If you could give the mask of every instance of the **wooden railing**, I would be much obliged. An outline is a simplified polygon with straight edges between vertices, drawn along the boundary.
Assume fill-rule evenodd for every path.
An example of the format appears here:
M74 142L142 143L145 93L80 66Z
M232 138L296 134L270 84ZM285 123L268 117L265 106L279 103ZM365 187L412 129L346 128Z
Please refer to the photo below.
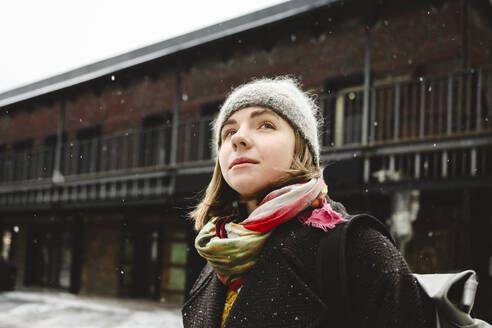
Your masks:
M357 149L448 138L458 138L474 135L481 135L492 132L492 69L480 69L463 72L456 72L434 77L374 86L370 90L370 101L368 112L364 113L362 88L319 97L324 122L321 133L321 139L324 152L347 149ZM173 126L169 124L151 129L133 129L106 136L75 142L64 143L61 148L60 172L63 176L96 175L118 172L130 174L136 170L167 168L186 163L197 163L210 160L212 155L209 145L211 136L210 125L212 116L179 122L177 134L178 138L175 163L171 163L171 140ZM51 179L55 168L56 146L47 146L21 152L0 154L0 185L19 181ZM416 171L425 172L425 167Z
M336 148L363 145L363 134L367 130L366 144L382 144L432 139L492 132L492 69L481 69L451 73L431 78L420 78L415 80L372 86L366 130L363 129L363 91L359 90L342 92L320 97L325 121L322 136L322 145L327 148Z

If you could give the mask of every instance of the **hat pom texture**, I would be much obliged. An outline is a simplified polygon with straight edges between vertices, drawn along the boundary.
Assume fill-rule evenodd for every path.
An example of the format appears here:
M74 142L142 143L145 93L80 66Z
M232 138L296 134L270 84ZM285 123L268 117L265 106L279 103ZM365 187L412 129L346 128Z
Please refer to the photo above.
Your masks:
M233 90L224 102L216 119L213 123L213 136L214 138L212 146L217 155L220 145L220 133L223 125L228 118L235 112L241 109L254 106L269 108L288 121L294 129L298 131L302 138L306 141L312 154L315 164L319 166L319 150L318 126L321 122L317 117L318 107L313 99L301 90L299 83L291 77L279 77L274 79L262 78L242 85Z

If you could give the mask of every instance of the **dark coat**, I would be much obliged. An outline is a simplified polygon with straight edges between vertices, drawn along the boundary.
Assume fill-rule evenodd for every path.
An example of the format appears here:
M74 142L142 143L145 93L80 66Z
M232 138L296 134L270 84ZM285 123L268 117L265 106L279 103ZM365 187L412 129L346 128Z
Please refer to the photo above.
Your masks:
M330 327L330 317L334 315L316 292L316 258L319 242L325 232L321 230L301 225L297 220L291 220L276 228L264 246L256 264L247 275L247 279L231 308L224 327ZM371 229L351 232L347 242L355 246L348 249L347 261L353 306L360 327L426 327L430 324L425 322L422 295L402 257L386 238L376 231ZM227 289L217 278L212 268L206 265L190 292L190 296L183 306L183 322L185 328L206 327L219 328ZM383 253L376 254L382 248Z

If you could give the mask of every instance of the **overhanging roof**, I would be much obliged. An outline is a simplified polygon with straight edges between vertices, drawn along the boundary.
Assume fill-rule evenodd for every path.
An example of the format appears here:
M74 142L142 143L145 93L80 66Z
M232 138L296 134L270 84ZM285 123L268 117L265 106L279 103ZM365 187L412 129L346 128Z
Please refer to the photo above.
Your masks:
M333 3L340 2L340 0L292 0L236 18L157 43L88 65L42 80L17 88L10 90L0 94L0 107L18 102L98 78L105 75L168 55L245 31L301 14Z

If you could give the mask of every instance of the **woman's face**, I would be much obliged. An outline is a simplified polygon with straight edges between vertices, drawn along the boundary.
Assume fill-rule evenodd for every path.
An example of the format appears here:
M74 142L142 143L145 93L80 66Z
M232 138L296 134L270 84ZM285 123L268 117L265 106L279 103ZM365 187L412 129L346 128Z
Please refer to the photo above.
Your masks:
M245 199L275 182L285 175L285 170L290 168L293 160L295 141L294 131L290 124L270 109L255 106L242 109L231 115L221 129L221 146L219 152L219 163L224 178L230 187L240 194Z

